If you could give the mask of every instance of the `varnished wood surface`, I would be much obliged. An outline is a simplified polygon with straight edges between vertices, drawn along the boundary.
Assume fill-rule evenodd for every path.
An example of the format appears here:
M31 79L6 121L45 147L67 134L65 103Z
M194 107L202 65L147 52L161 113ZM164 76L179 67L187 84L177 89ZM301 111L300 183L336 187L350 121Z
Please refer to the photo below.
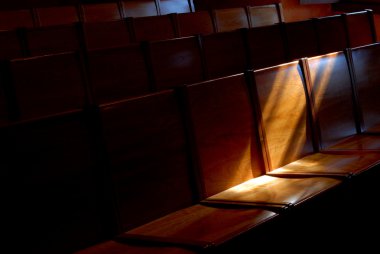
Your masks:
M280 167L313 152L313 148L311 138L311 130L308 117L306 96L304 88L305 85L301 70L298 62L293 62L266 69L254 71L255 84L253 88L256 90L259 111L261 128L262 128L264 142L262 144L267 151L268 166L272 169Z
M160 93L156 93L111 104L104 105L100 108L104 141L110 165L108 169L112 177L120 219L121 227L126 230L192 204L195 194L191 185L193 181L190 172L184 128L177 99L171 89Z
M126 20L113 20L115 21L103 22L91 22L83 23L84 40L85 45L88 50L97 49L107 48L120 47L129 45L132 41L132 37L131 32L128 27Z
M197 34L204 35L213 33L215 30L213 23L212 18L209 12L207 11L196 11L198 12L184 13L179 13L177 16L177 21L179 36L183 37L197 35Z
M195 205L188 208L180 210L154 221L134 229L126 232L127 235L132 234L144 236L159 237L165 237L174 239L178 239L183 242L193 243L202 242L217 245L221 244L237 236L247 232L278 215L271 211L253 208L249 209L227 208L216 208L199 205Z
M284 63L286 62L286 51L284 42L283 33L280 25L270 25L272 26L255 27L247 30L247 40L251 67L254 69L258 69L272 66Z
M246 71L248 65L247 54L245 39L241 30L237 30L228 32L218 33L202 36L202 44L205 61L206 77L209 79L216 78L239 73Z
M369 44L376 42L376 39L374 35L374 29L375 29L372 25L374 16L373 18L371 11L365 10L365 11L349 13L345 14L348 32L349 47L356 47Z
M248 18L249 16L251 27L267 26L279 23L283 20L282 19L280 11L275 4L268 4L270 5L254 6L247 6Z
M79 251L78 251L73 254L194 254L198 252L185 249L184 248L168 247L149 245L135 245L123 243L120 243L116 241L107 241Z
M118 20L123 18L123 17L120 12L119 7L117 2L110 2L108 3L99 3L85 4L81 5L82 14L84 23L85 22L90 22L107 21Z
M297 205L309 199L317 196L321 193L325 191L333 188L340 184L341 180L326 177L294 178L283 178L264 175L247 181L210 197L206 199L213 202L230 203L237 203L248 204L250 203L269 207L274 206L282 205L285 207L291 205Z
M323 150L356 133L355 110L354 106L350 75L348 65L344 53L340 52L311 58L307 60L310 72L311 90L311 95L312 105L316 115L316 127L319 132L320 145Z
M156 16L138 17L132 19L132 24L134 36L134 40L137 42L157 40L171 39L176 37L174 25L171 15L163 15L161 16Z
M380 154L376 153L362 154L337 154L315 153L316 154L309 155L288 164L282 167L273 170L267 173L272 176L281 175L323 175L340 176L347 177L351 175L357 175L370 169L374 166L379 164Z
M187 100L190 116L190 123L192 128L197 159L197 163L200 173L200 179L203 190L204 198L212 195L264 173L259 163L260 157L257 150L257 141L255 136L252 107L249 98L248 90L245 83L244 75L241 74L192 85L186 87Z
M213 17L216 27L216 31L219 32L224 32L231 31L242 28L247 28L249 27L249 23L247 13L245 8L241 7L236 7L238 8L215 9L212 12Z
M287 48L289 60L294 60L298 59L302 57L308 57L315 56L319 54L319 48L316 29L313 20L302 20L304 21L291 22L287 22L283 23L285 31L287 43Z
M149 42L148 46L149 50L149 56L155 88L158 90L162 90L177 87L202 81L204 77L201 54L201 48L198 37L194 36L189 37L179 38L169 40Z
M35 8L35 14L37 18L39 27L40 26L50 26L67 24L71 24L79 21L78 11L76 7L77 6L61 6L57 7L51 6L53 7L43 7Z
M63 53L61 54L54 54L41 57L36 57L15 59L10 61L11 77L11 81L14 87L20 113L20 119L28 119L51 115L82 108L85 101L85 89L81 64L78 53Z
M359 106L360 108L363 122L362 127L363 131L380 132L380 101L378 97L380 93L380 86L378 85L380 82L380 43L352 49L352 56L355 78L355 85L357 93Z
M48 54L59 53L74 51L79 51L81 47L81 40L79 32L79 27L75 24L67 24L65 25L49 26L45 27L35 28L26 30L25 35L27 43L28 51L31 56L39 56Z
M125 47L96 50L91 50L87 52L88 68L88 75L90 84L92 88L93 96L96 103L101 104L107 103L124 99L135 96L147 94L151 91L148 76L148 72L143 50L141 46L137 44L133 44Z

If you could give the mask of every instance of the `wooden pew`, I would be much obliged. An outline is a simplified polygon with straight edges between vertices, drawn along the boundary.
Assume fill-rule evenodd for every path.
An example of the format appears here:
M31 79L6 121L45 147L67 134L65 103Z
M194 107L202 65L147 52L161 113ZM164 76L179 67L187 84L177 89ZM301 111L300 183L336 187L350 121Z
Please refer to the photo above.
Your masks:
M79 23L72 24L60 25L54 26L38 27L24 30L24 34L26 42L26 45L29 56L37 56L49 54L60 53L71 51L77 51L81 50L82 44L82 32Z
M130 19L135 42L158 40L171 39L177 37L177 32L175 26L175 21L173 15L167 14L169 15L138 17Z
M289 63L255 71L254 72L254 83L252 90L256 99L262 145L264 150L265 160L267 167L267 174L272 176L311 175L346 177L360 174L371 169L379 163L379 154L332 154L319 152L319 148L315 142L313 133L315 125L312 125L311 112L306 91L307 81L304 75L305 72L297 60Z
M82 108L85 104L87 100L87 89L84 77L82 63L79 54L72 52L48 55L38 57L22 58L10 60L7 61L6 76L7 85L12 88L14 100L12 106L13 118L21 120L34 118L38 118L49 115L59 114L59 113Z
M200 38L197 36L186 37L160 41L153 41L146 43L150 68L154 88L157 90L162 90L197 82L204 80L204 74L200 42Z
M380 45L377 43L370 45L354 48L350 50L350 56L353 74L355 93L357 101L357 107L358 105L361 126L360 131L364 133L380 133L380 128L379 115L380 103L377 97L379 91L378 84L380 80L379 72L378 70L380 65L379 61Z
M344 15L347 30L348 38L348 47L355 47L362 46L368 44L375 43L377 40L376 35L375 24L372 10L364 10L366 11L346 13Z
M1 10L0 13L0 31L3 30L12 30L18 28L30 28L35 26L35 23L33 14L31 9L20 9L16 10Z
M246 45L246 41L244 35L244 30L237 30L233 31L206 35L201 37L203 53L205 61L205 68L206 78L210 79L243 72L248 68L248 58Z
M213 22L209 12L207 11L199 11L195 12L185 13L180 13L176 15L176 22L178 29L178 36L181 37L210 34L215 32L215 30Z
M40 27L48 26L52 26L69 24L76 23L80 21L80 17L78 8L74 5L68 5L66 6L61 6L41 7L37 7L33 9L36 19L37 26L42 26Z
M74 252L74 254L111 254L109 253L118 254L126 253L131 254L160 254L164 253L169 254L195 254L198 252L182 248L169 246L165 246L162 244L141 244L121 243L117 241L112 240L103 242L93 246Z
M151 16L155 16L159 15L159 11L155 1L153 0L121 0L120 2L122 6L123 14L124 12L124 17L138 17Z
M249 55L250 69L258 69L276 65L286 62L287 58L286 44L285 39L283 35L282 27L279 23L275 25L257 27L251 28L247 30L247 42L249 51Z
M309 57L319 55L320 50L319 49L318 38L316 30L314 20L305 20L303 21L291 22L287 22L283 23L283 25L285 32L286 41L288 57L288 61L293 61L303 57Z
M319 54L325 54L329 53L343 50L349 46L347 36L347 30L346 30L343 16L339 15L329 16L317 18L314 19L316 27L318 43L319 47Z
M85 22L102 22L106 21L119 20L123 18L124 17L121 11L121 7L119 3L120 2L107 2L109 3L103 2L105 3L98 3L84 4L80 5L81 15L82 21Z
M147 94L152 91L150 83L146 60L141 46L137 44L132 44L125 47L94 50L87 51L87 72L93 99L96 104L101 104L113 102L135 96Z
M126 46L133 43L132 32L127 21L123 19L121 20L117 20L105 22L88 22L82 24L83 28L85 48L89 50L98 49L103 49L117 47L121 47Z
M224 32L236 30L236 29L247 28L250 26L249 21L247 14L247 10L245 8L241 7L236 7L238 8L215 9L212 10L212 15L215 25L217 33L218 32Z
M189 167L189 158L187 142L184 131L184 125L179 108L179 102L173 91L167 90L162 92L134 98L109 104L100 105L100 134L104 143L106 168L113 181L117 213L119 218L119 231L122 232L175 211L192 205L198 199L194 187L194 179Z
M160 14L163 15L173 13L188 13L192 12L191 5L189 0L160 0L158 1L160 9Z
M247 9L248 17L250 20L250 27L254 27L265 26L271 25L283 22L283 19L281 9L282 9L280 4L269 4L267 5L248 6L246 7Z
M380 136L361 134L355 104L350 72L347 59L343 52L336 53L310 58L307 61L310 78L310 92L311 104L315 118L315 127L318 133L317 137L321 149L329 151L380 151Z

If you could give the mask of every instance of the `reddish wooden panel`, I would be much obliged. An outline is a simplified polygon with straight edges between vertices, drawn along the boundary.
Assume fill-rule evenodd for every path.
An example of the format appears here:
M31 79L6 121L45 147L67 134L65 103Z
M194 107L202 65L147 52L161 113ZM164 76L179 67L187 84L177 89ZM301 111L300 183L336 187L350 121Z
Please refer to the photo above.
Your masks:
M45 7L35 8L36 18L37 16L37 21L39 26L53 26L58 25L69 24L77 22L80 20L78 12L77 7L73 5L74 6L67 6L49 7Z
M146 94L150 91L149 80L146 63L142 49L139 45L131 45L126 47L88 51L88 69L89 79L95 101L100 104L119 100L138 95Z
M215 31L212 19L209 12L207 11L196 11L198 12L185 13L181 13L176 16L177 17L178 33L180 37L182 37L196 35L200 34L201 35L212 34L210 33L216 32Z
M173 18L171 15L165 15L161 16L157 16L141 17L131 19L134 34L136 42L156 40L161 40L174 38L176 37L176 33Z
M211 78L222 77L227 75L240 73L245 71L248 67L248 56L246 48L246 44L243 33L240 29L235 31L220 33L216 33L208 35L202 37L202 42L205 59L205 65L207 78Z
M151 16L155 16L159 15L159 12L154 0L122 0L121 2L124 15L124 17L138 17Z
M86 48L90 50L95 49L109 48L126 46L132 43L132 35L127 22L123 19L124 20L119 20L104 22L89 22L83 24L84 40L85 40Z
M190 175L186 141L182 119L179 109L178 100L175 96L173 91L166 91L102 106L100 109L103 133L111 170L122 229L127 230L162 216L193 204L192 180Z
M150 63L152 70L153 79L156 89L161 90L202 81L204 78L200 46L198 37L187 37L161 41L150 42L148 46L150 57Z

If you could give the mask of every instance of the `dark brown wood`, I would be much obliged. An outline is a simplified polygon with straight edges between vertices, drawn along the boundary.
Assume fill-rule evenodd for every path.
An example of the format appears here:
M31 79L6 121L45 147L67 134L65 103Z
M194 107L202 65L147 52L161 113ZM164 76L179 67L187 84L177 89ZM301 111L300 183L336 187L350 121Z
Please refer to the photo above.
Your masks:
M285 63L287 59L286 54L285 41L281 25L277 23L277 25L258 27L251 28L247 30L247 42L249 51L249 55L250 67L253 69L258 69Z
M210 196L241 183L252 178L263 174L264 170L262 166L261 154L257 143L255 129L256 125L253 120L253 114L250 99L243 74L233 76L226 77L188 86L186 88L187 103L190 119L190 123L193 135L194 149L196 153L196 164L198 167L200 184L204 198Z
M183 122L180 114L178 102L173 91L166 91L102 106L100 109L103 134L116 197L118 214L120 218L121 230L127 230L193 204L197 195L193 191L193 181L190 170Z
M236 7L238 8L215 9L212 10L212 15L215 25L217 33L218 32L223 32L230 31L242 28L248 28L250 25L248 17L246 8L240 7Z
M174 23L174 17L171 15L163 15L161 16L151 16L132 18L131 21L133 30L134 38L135 42L158 40L171 39L177 36Z
M10 81L15 91L19 113L19 119L25 119L36 118L82 108L86 102L85 89L85 83L82 71L81 61L77 53L63 53L36 57L16 59L9 61L10 75Z
M150 63L152 70L152 76L154 85L157 90L162 90L202 81L204 78L201 53L199 37L194 36L192 37L178 38L176 39L150 42L147 44L149 55Z
M184 13L179 13L176 17L178 29L178 36L183 37L197 35L204 35L214 33L215 29L213 23L210 13L207 11L196 11L198 12Z
M105 22L91 22L83 23L83 29L84 35L85 45L88 50L97 49L103 49L117 47L122 47L131 44L133 40L131 32L129 27L127 21L123 19L124 20L117 20Z
M355 82L354 82L360 111L362 119L362 123L361 130L365 132L371 132L380 133L380 128L379 116L380 112L380 101L377 96L380 91L378 85L380 81L379 69L380 53L380 45L377 44L370 45L351 49L351 56Z
M94 100L98 104L107 103L139 95L143 95L151 92L146 62L143 51L140 45L135 44L126 47L96 50L91 50L87 52L88 68L89 81L92 88Z
M79 9L75 6L74 5L70 6L48 7L43 7L35 8L34 11L37 20L38 26L52 26L57 25L70 24L75 23L80 21L78 10Z
M203 52L205 59L206 77L210 79L239 73L244 72L248 67L248 56L246 46L246 41L244 35L243 30L237 30L228 32L218 33L202 36L202 44Z
M25 30L25 36L27 49L30 56L37 56L49 54L59 53L73 51L80 51L82 43L81 36L81 32L79 24L68 24L66 25L62 25L41 27L30 29Z

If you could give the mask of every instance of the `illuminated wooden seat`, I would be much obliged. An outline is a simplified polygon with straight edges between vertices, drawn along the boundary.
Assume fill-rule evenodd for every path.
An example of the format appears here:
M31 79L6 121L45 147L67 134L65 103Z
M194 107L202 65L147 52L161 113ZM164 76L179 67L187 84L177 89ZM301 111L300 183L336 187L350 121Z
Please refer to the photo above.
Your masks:
M340 184L340 180L329 178L308 178L290 179L267 176L263 176L265 172L257 137L257 126L254 120L249 94L244 75L240 74L191 85L185 87L188 109L190 117L189 123L192 133L196 161L194 165L198 166L200 186L204 203L249 204L253 206L276 207L285 209L290 205L295 205L323 191L334 187ZM309 186L309 192L305 192L305 186Z
M363 151L380 151L380 136L368 135L360 133L360 126L358 121L354 98L354 93L352 87L350 72L346 57L342 51L338 53L330 54L307 59L307 63L310 76L310 92L311 104L315 118L315 127L317 131L320 148L325 151L354 151L358 152Z
M255 208L246 209L232 208L218 208L199 205L195 205L188 208L180 210L141 226L128 231L118 236L118 239L146 239L151 241L168 243L191 247L200 251L215 248L223 248L228 247L228 243L235 241L240 237L258 229L262 225L278 216L276 212ZM259 238L252 238L249 242L257 248L261 244ZM240 246L235 244L231 251L236 250ZM249 244L245 244L245 249L250 249Z
M216 78L239 73L244 72L248 67L248 57L244 35L244 30L235 30L235 31L216 33L202 36L202 47L205 60L205 72L208 79Z
M380 91L378 85L380 81L379 69L380 63L380 44L373 44L371 45L354 48L349 52L352 60L352 64L354 77L354 86L356 93L362 132L367 133L380 133L380 102L377 95L378 95Z
M93 50L87 51L88 76L95 103L100 104L112 102L130 97L147 94L151 91L146 61L142 47L137 44L132 44L126 47L103 49Z
M149 58L149 62L152 72L152 77L155 89L160 90L176 87L197 82L204 80L204 75L203 71L201 49L199 37L195 36L190 37L186 37L160 41L147 42L147 50Z
M306 89L306 83L301 66L297 61L264 69L254 71L254 82L253 89L257 104L262 144L268 170L268 174L274 176L285 175L307 175L334 176L347 177L351 175L360 174L371 169L379 163L380 156L376 153L372 154L333 154L321 153L313 139L313 129L314 125L311 125L311 113L308 104Z

